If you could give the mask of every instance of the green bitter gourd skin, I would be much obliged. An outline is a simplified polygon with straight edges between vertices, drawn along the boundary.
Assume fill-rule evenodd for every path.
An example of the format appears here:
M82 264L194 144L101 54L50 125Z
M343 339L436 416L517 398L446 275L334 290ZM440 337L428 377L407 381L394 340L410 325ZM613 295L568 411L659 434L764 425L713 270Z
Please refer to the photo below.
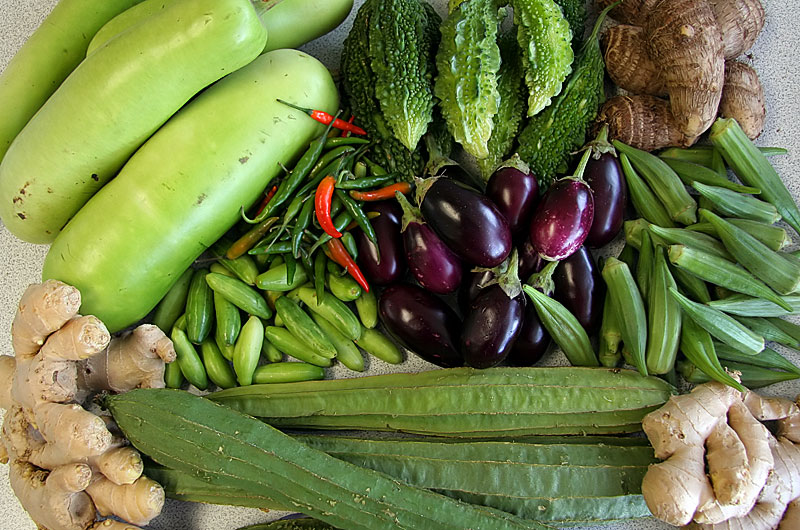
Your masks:
M572 44L573 50L577 50L580 46L582 42L587 18L586 3L584 0L555 0L556 4L561 8L563 14L569 25L572 35Z
M455 7L441 25L441 41L436 56L437 75L434 86L434 92L439 101L442 113L455 140L462 145L467 152L479 159L489 156L487 144L494 128L494 118L499 106L498 80L501 58L497 40L498 26L507 13L497 0L466 0Z
M543 112L529 119L519 136L519 155L530 167L539 180L540 187L545 188L558 176L567 172L572 153L579 149L586 140L586 133L604 96L604 64L597 36L600 27L608 11L606 8L599 16L591 35L582 47L575 62L574 68L563 90Z
M572 36L569 25L560 8L553 0L511 0L511 5L513 9L514 23L517 29L517 38L523 53L523 62L525 69L525 81L529 91L527 116L534 116L551 104L551 99L561 92L563 83L572 70L574 55L571 45Z
M369 35L368 39L370 66L374 74L374 90L385 119L396 136L409 151L413 151L432 120L434 102L432 84L434 70L432 62L437 43L432 41L428 27L429 13L419 0L373 0L372 11L369 21Z
M521 54L514 32L508 31L499 38L499 45L501 56L501 65L498 73L497 88L499 99L498 109L494 119L494 126L487 145L488 153L486 157L477 159L477 164L483 177L486 181L511 151L525 113L525 90L522 71Z

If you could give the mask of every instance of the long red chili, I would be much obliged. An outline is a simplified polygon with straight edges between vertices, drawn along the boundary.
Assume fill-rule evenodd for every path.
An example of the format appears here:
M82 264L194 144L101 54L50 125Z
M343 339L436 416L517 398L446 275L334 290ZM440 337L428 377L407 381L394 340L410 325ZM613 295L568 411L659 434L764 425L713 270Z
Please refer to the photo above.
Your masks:
M340 136L343 137L349 137L351 133L350 131L343 130ZM350 114L352 115L350 117L347 121L348 124L352 125L354 121L355 115Z
M299 106L280 99L276 100L295 109L305 113L315 120L323 124L328 125L332 123L332 127L345 131L360 135L367 135L366 131L359 127L338 118L324 111L311 109Z
M369 292L369 286L365 277L360 269L346 249L340 239L332 239L326 243L325 254L333 261L345 269L365 291Z
M399 182L374 190L363 191L357 190L351 190L349 193L352 198L361 201L377 201L387 199L395 198L395 192L399 191L404 194L408 194L411 190L411 185L407 182Z
M334 238L340 238L342 234L335 228L331 215L331 206L336 180L332 175L328 175L322 179L317 187L315 194L315 213L318 221L322 229L329 235Z
M257 211L256 216L260 215L266 207L270 201L277 191L278 187L277 185L274 185L266 195L260 204Z

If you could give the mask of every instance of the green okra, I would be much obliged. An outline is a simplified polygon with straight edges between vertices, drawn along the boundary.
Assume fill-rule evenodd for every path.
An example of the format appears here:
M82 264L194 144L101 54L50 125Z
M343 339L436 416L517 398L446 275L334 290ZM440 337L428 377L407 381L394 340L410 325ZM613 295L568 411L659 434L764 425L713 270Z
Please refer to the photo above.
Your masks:
M174 323L180 315L184 313L189 289L193 275L193 268L188 268L176 281L157 306L153 318L153 323L167 335L170 331Z
M794 337L786 332L779 326L775 324L772 320L762 317L754 317L738 316L734 318L747 327L757 333L763 336L765 340L775 342L795 349L800 348L800 342Z
M775 225L747 219L733 218L725 218L728 222L743 230L755 238L763 243L772 250L777 251L782 249L791 243L791 239L788 235L785 229ZM704 233L714 237L717 235L713 225L708 222L700 222L686 227L687 230L695 231Z
M286 328L298 339L304 343L316 353L323 357L331 359L335 358L336 354L336 348L331 342L322 330L302 308L295 302L286 296L282 296L275 300L276 313L280 316Z
M722 343L715 343L715 347L719 358L721 361L732 361L772 369L780 370L800 374L800 368L791 362L773 349L767 348L755 356L744 354L734 348Z
M682 320L680 344L680 350L693 366L701 367L703 372L710 378L744 392L744 387L723 368L719 360L712 337L706 330L689 317ZM678 360L677 364L679 371L684 372L680 369L682 362Z
M209 380L221 389L234 387L238 384L233 370L227 360L222 354L215 342L211 338L207 338L201 343L200 350L202 360Z
M647 229L665 242L665 246L679 244L711 254L727 260L733 260L733 258L720 241L713 237L703 233L689 230L682 228L665 228L650 224Z
M253 384L263 384L286 383L304 381L319 380L324 378L325 373L323 368L309 363L288 361L286 362L279 362L262 365L256 368L253 377Z
M173 327L170 337L173 343L176 353L176 362L180 368L182 374L188 382L200 390L205 390L208 386L208 380L205 368L199 355L184 330L178 327Z
M713 205L713 210L725 216L748 219L765 223L773 224L780 220L781 216L773 205L750 195L743 194L719 187L706 185L698 182L693 182L691 186Z
M713 149L712 151L711 164L710 169L717 172L720 176L724 177L728 177L728 169L725 163L724 159L718 149ZM760 193L761 190L749 192L752 193ZM758 188L751 188L755 190Z
M636 247L628 241L626 243L621 250L617 258L621 261L627 264L632 274L636 274L637 268L638 255L638 251ZM627 239L627 232L626 237Z
M615 311L613 309L610 296L606 295L604 299L603 315L599 335L598 359L601 366L608 367L615 367L621 362L621 352L620 348L622 341L622 337L621 332Z
M675 267L670 262L669 268L672 275L678 284L681 291L692 299L702 303L708 303L712 300L711 295L706 282L682 269Z
M697 203L688 192L680 178L662 159L648 152L631 147L615 139L612 145L629 159L632 166L649 186L653 193L657 197L672 220L685 225L696 222ZM657 222L658 226L669 226Z
M206 283L206 276L209 274L208 269L201 268L194 271L187 296L186 307L186 334L191 342L195 344L201 343L208 335L212 327L214 318L213 297L213 293Z
M701 209L700 214L703 219L711 223L725 246L738 262L753 274L763 278L764 282L780 295L787 295L796 291L800 285L800 264L787 260L777 252L770 249L748 233L709 211Z
M650 283L654 276L654 263L656 247L651 241L650 232L646 230L640 234L641 239L635 279L643 301L647 302Z
M403 362L404 358L403 352L385 335L381 332L373 328L368 328L362 327L359 338L355 342L358 346L371 355L381 360L390 364L399 364Z
M638 219L624 221L623 225L623 229L626 245L632 247L635 251L640 251L642 242L642 233L648 230L651 223L643 218L636 218ZM661 242L660 238L651 233L651 242L653 237L655 237L657 242ZM627 260L623 260L630 265L631 265Z
M737 372L741 380L741 384L750 389L762 388L774 384L800 378L800 375L792 372L786 372L733 361L725 361L725 365L727 369ZM704 371L688 361L682 361L678 363L679 370L684 378L689 382L695 384L701 384L707 382L711 379Z
M765 317L771 324L782 331L786 334L792 337L794 341L800 344L800 325L785 319L777 317Z
M643 300L632 274L626 264L610 256L604 264L601 274L606 283L608 296L611 296L612 306L617 315L624 343L629 349L635 366L643 375L647 375L647 369L645 356L647 341L647 319Z
M263 296L256 290L238 279L214 273L210 273L205 276L206 283L214 292L218 292L230 302L244 311L249 314L265 319L272 317L272 311Z
M675 266L686 271L711 284L723 287L731 291L767 299L789 310L791 309L772 289L745 269L733 262L701 250L684 245L670 245L669 250L669 260Z
M794 295L782 296L781 298L784 303L789 305L792 309L788 311L782 307L768 300L753 297L745 295L733 295L724 299L709 301L708 305L714 308L733 315L761 317L779 317L800 314L800 295Z
M337 350L336 359L347 368L351 370L361 372L365 370L365 364L363 355L353 341L341 334L338 329L316 313L312 313L311 317L322 330Z
M693 182L699 182L706 185L721 187L740 193L756 194L760 194L760 189L739 184L728 179L717 170L695 163L675 158L664 157L660 157L676 172L686 186L691 186Z
M754 355L763 350L765 346L764 338L750 330L728 315L708 305L694 302L682 295L675 289L670 288L670 292L680 304L683 312L717 339L745 353Z
M633 167L629 159L625 153L620 153L619 159L626 181L631 202L638 215L650 222L660 226L668 227L672 227L676 226L673 220L668 212L653 192L639 175Z
M669 289L676 289L676 284L669 271L663 248L659 247L654 250L654 261L651 269L652 273L651 279L648 283L647 308L647 341L645 355L647 372L653 374L666 374L673 370L678 351L682 316L680 306L670 294Z
M741 181L748 185L760 188L762 198L774 205L784 220L796 231L800 234L800 210L791 194L780 176L764 155L746 135L734 118L725 119L719 118L711 127L709 138L714 146L719 149L728 164Z
M688 148L676 147L671 147L660 151L658 156L664 159L670 159L679 160L703 166L707 168L712 168L713 162L714 150L713 146L701 145L696 145Z
M239 337L235 345L233 360L233 366L237 381L241 385L250 385L253 381L253 375L260 358L265 333L264 326L260 319L256 315L251 315L242 327Z
M267 340L275 346L280 351L301 361L323 367L327 367L331 366L332 362L331 358L324 357L310 350L304 343L299 340L286 329L281 327L273 326L267 326L264 333Z
M360 337L362 328L358 318L346 304L325 290L320 298L315 289L309 286L302 286L295 291L300 300L307 306L310 311L317 313L339 329L340 332L351 340L356 340Z
M215 317L215 326L216 324L215 334L219 334L225 344L231 345L235 344L237 338L241 328L241 318L239 308L230 302L218 292L213 293Z
M355 301L356 309L360 320L363 326L367 328L373 328L377 325L378 319L377 302L377 298L373 290L367 291L362 291L361 295Z

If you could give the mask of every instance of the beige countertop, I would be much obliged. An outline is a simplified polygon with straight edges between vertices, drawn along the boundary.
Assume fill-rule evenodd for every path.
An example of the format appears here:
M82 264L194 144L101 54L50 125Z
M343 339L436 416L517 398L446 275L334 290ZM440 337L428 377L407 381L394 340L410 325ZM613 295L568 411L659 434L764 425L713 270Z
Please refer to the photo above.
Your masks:
M789 184L790 189L796 198L800 197L800 175L797 169L800 162L800 65L797 52L799 32L795 2L782 0L762 0L767 14L766 25L756 44L746 57L761 76L766 98L767 118L765 130L757 144L787 147L791 154L773 159L779 172ZM11 354L10 327L17 301L28 284L38 281L46 247L23 243L13 237L4 227L0 226L0 354ZM268 514L257 510L184 503L168 501L163 513L147 527L152 529L173 530L233 530L245 525L271 520L285 514L276 512ZM9 60L55 4L55 0L0 0L0 70L4 69ZM0 465L0 529L34 530L35 526L22 509L8 485L7 466ZM350 27L353 13L335 32L303 48L336 69L342 41ZM637 521L602 527L609 530L652 530L672 528L656 521ZM800 392L800 383L793 382L770 387L762 393L794 398ZM415 371L431 365L415 359L409 359L395 370ZM389 366L372 362L370 373L377 373L389 370ZM562 364L563 356L555 351L548 359L547 363ZM14 105L15 101L0 101L0 120L4 109ZM800 362L800 355L783 350L794 362ZM432 3L444 11L445 0L433 0Z

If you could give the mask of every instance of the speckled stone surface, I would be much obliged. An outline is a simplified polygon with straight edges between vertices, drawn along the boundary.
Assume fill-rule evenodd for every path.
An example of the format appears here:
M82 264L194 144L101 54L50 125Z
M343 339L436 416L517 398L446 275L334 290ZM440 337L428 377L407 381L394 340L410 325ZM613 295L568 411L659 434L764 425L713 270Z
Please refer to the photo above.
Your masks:
M782 0L762 0L767 14L766 26L755 46L745 57L759 72L764 86L768 116L765 131L757 142L761 145L783 146L789 149L790 155L775 158L774 163L795 197L800 197L800 176L797 171L800 155L800 62L797 58L798 27L795 3ZM10 327L16 303L26 286L38 280L46 247L26 244L15 239L4 227L0 227L0 353L11 354ZM231 530L250 524L267 521L286 514L277 512L265 513L257 510L222 507L168 501L163 513L147 527L162 530ZM52 0L0 0L0 70L4 69L9 60L56 3ZM6 466L0 465L0 530L35 530L35 526L22 509L9 487ZM352 13L343 25L333 33L303 48L333 69L337 68L342 41L352 22ZM390 371L418 371L432 366L412 358L395 368L379 361L370 363L368 373L380 373ZM624 523L602 527L611 530L654 530L672 528L662 523L649 520ZM785 383L765 389L764 393L794 398L800 391L800 383ZM555 352L544 361L548 364L564 364L561 353ZM14 105L15 101L0 101L0 120L4 109ZM445 0L432 0L441 14L445 12ZM333 369L331 377L344 377L350 375L341 370ZM782 349L794 362L800 362L800 357Z

